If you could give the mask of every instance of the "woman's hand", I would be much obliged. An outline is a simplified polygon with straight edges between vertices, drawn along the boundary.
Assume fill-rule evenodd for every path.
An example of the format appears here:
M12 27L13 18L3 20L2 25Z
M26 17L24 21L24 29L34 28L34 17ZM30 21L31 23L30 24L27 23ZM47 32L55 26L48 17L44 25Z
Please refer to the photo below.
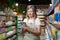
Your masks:
M23 33L27 30L27 26L23 25L22 26L22 27L20 31L21 34L25 34Z
M26 26L21 27L25 30L27 30L29 28Z
M23 30L27 30L28 28L28 26L26 25L22 25Z

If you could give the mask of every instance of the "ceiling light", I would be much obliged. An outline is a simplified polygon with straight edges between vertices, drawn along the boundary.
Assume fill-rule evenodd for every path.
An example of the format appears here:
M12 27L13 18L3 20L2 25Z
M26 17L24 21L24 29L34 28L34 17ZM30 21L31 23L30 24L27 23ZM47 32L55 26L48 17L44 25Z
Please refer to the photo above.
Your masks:
M16 3L16 6L18 6L18 3Z
M30 1L32 0L27 0Z
M52 4L49 5L52 6Z
M22 12L25 13L25 11Z

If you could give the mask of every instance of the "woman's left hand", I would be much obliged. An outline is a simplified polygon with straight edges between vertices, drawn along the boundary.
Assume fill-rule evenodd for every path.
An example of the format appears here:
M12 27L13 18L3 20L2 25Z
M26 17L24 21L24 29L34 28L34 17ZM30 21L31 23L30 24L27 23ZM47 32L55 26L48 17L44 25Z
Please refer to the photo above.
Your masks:
M29 28L26 26L21 27L25 30L27 30Z

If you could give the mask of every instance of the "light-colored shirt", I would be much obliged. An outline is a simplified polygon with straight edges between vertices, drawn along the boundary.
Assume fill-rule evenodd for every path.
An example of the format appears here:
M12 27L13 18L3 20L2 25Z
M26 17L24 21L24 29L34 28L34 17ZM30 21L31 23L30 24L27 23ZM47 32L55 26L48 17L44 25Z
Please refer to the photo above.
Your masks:
M34 23L36 25L40 25L41 23L40 19L39 18L33 19L28 19L26 18L22 21L26 23L28 22L29 23Z

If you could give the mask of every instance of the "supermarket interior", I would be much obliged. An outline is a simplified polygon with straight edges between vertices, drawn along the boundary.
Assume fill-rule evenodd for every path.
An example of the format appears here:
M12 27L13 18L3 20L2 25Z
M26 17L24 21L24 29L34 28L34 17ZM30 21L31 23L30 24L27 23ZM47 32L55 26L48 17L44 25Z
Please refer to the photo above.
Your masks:
M60 0L0 0L0 40L60 40ZM35 22L33 24L31 23L28 25L29 20L31 22ZM35 15L38 19L34 20ZM26 19L26 18L30 19L26 21L28 22L25 23ZM30 6L30 8L26 8L28 7L29 4ZM25 24L23 26L23 24L23 22ZM24 26L25 26L26 27L22 27ZM30 27L31 25L31 29ZM25 32L25 36L24 34ZM33 9L30 9L31 8ZM37 14L34 14L35 13ZM35 21L32 21L33 20ZM37 27L38 26L40 27Z

